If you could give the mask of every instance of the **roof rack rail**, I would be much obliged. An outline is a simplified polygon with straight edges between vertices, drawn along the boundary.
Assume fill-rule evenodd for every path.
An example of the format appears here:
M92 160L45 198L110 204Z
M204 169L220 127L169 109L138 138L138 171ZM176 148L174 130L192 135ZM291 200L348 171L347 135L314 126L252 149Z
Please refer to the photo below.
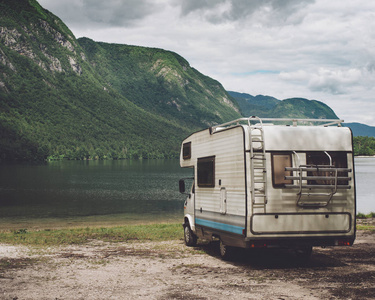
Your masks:
M246 125L246 124L252 126L252 122L257 122L257 124L261 123L263 125L274 125L274 123L281 123L280 125L292 126L295 127L299 125L306 126L323 126L325 127L334 125L338 127L341 127L344 120L338 119L308 119L286 118L260 118L255 116L251 116L247 118L241 118L221 124L217 125L211 127L211 133L215 133L217 131L231 127L241 125L241 124Z

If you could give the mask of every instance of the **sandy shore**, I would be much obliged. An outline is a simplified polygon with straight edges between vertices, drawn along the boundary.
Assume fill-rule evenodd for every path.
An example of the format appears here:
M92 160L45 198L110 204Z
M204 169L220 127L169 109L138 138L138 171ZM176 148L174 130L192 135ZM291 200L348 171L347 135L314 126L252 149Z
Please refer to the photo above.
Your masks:
M296 263L294 254L280 251L265 251L257 252L239 251L237 260L233 262L224 262L219 257L216 243L202 244L190 249L180 241L133 243L104 243L96 240L84 245L42 249L20 246L0 245L0 299L227 299L375 299L375 234L368 231L358 231L356 243L351 247L315 248L310 261L304 265Z

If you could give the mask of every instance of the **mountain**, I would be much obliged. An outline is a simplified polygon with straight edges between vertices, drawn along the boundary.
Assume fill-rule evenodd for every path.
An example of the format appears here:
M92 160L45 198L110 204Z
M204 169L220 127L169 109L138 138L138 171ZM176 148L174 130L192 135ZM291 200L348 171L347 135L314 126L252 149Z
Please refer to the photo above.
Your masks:
M243 116L251 116L255 115L257 116L264 115L265 112L267 112L276 106L280 101L280 100L270 96L265 96L261 95L253 96L249 94L244 93L240 93L232 91L228 91L228 93L238 104L240 108L241 112Z
M315 100L309 100L302 98L292 98L283 100L279 100L273 97L260 95L254 97L254 96L247 94L228 91L228 93L233 99L237 101L240 107L242 115L246 117L255 115L259 117L278 118L302 118L325 119L339 119L330 107L319 101Z
M101 77L111 86L138 106L153 113L168 118L186 126L207 127L218 122L240 117L239 108L230 98L219 82L203 75L189 65L187 61L176 53L159 49L116 44L98 43L86 38L82 38L77 40L86 53L88 61Z
M353 136L362 136L375 137L375 127L373 126L369 126L364 124L358 123L343 123L343 126L351 128L352 132L353 132Z
M68 157L72 159L95 158L151 158L174 157L178 155L181 140L192 131L239 117L239 107L230 97L220 83L191 68L187 61L177 54L159 49L100 43L87 39L76 40L73 34L59 18L43 8L34 0L0 0L0 160L23 160Z
M332 109L320 101L313 100L309 100L302 98L292 98L283 100L279 100L273 97L260 95L254 96L244 93L240 93L232 91L228 91L228 94L237 102L244 117L253 116L276 118L305 118L338 119L338 118ZM362 136L375 137L375 127L359 123L343 123L343 126L351 128L354 136Z

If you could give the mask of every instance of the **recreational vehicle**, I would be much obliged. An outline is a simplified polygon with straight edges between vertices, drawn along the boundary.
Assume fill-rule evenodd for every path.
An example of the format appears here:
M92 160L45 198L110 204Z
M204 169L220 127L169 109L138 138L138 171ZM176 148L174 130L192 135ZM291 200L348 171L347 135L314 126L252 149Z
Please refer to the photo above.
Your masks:
M184 219L183 223L185 244L190 247L196 244L197 239L220 240L220 255L225 259L229 259L235 247L249 248L264 247L284 247L295 249L298 255L307 258L311 253L313 246L351 246L355 240L356 207L352 134L350 129L341 126L342 120L304 119L263 119L256 117L239 119L203 130L192 134L183 141L180 154L180 167L193 169L192 185L189 191L185 191L185 178L179 181L180 192L188 195L184 205Z

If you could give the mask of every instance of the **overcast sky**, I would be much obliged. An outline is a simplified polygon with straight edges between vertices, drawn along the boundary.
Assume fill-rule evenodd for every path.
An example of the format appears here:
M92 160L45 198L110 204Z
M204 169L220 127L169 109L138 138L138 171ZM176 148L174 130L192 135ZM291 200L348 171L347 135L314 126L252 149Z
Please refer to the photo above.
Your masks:
M348 122L361 122L375 127L375 1L363 0L105 0L38 0L41 5L62 19L76 37L88 37L96 41L153 47L174 51L189 61L190 65L202 73L221 82L225 89L255 95L269 95L281 99L296 97L319 100L329 105L339 117Z

